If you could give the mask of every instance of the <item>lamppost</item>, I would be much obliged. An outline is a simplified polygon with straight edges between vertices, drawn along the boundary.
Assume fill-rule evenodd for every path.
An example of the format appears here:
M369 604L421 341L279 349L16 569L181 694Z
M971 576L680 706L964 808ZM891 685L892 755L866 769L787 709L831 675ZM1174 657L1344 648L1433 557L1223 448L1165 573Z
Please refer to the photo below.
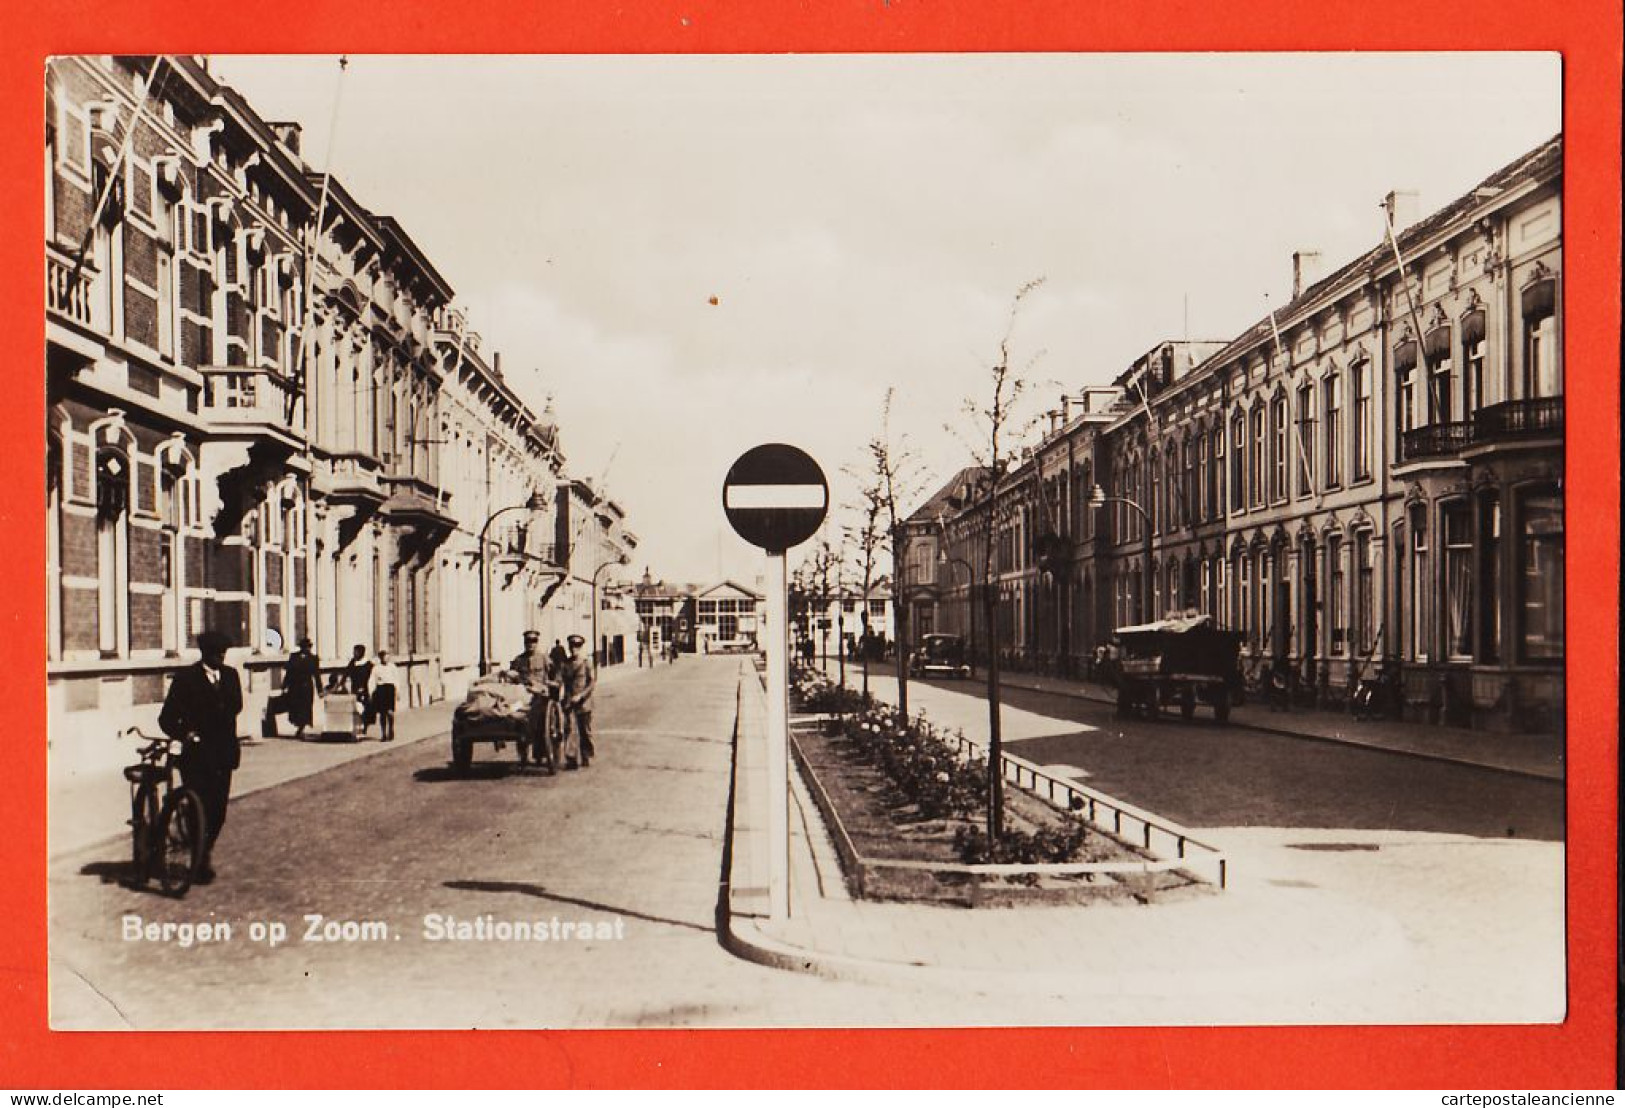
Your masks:
M1123 504L1138 514L1143 522L1144 549L1143 583L1137 618L1140 623L1150 622L1154 617L1150 612L1154 585L1152 561L1153 553L1153 538L1150 516L1142 506L1129 498L1106 495L1100 484L1095 484L1091 490L1088 503L1091 508L1098 509L1109 503Z
M482 526L479 536L479 672L482 677L488 670L489 648L489 610L486 549L489 530L498 518L510 512L519 511L541 512L547 508L547 498L539 491L535 491L524 504L513 505L499 509L488 517Z
M598 575L605 569L613 566L626 564L628 559L624 552L615 558L600 564L593 572L591 579L591 626L594 663L598 668L606 664L599 646L598 623L599 606L598 595Z
M957 565L965 568L967 581L967 606L968 624L967 647L970 658L975 659L975 592L976 584L974 567L965 559L948 555L946 550L939 550L938 563L942 565Z

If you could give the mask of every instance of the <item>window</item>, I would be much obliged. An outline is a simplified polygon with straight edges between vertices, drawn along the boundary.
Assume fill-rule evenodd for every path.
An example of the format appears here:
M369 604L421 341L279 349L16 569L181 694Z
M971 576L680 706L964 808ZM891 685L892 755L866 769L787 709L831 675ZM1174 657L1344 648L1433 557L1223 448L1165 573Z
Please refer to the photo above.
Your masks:
M1195 473L1193 489L1193 518L1195 522L1201 522L1210 518L1209 482L1210 478L1210 442L1207 434L1204 430L1198 432L1194 448L1195 456Z
M1473 551L1470 507L1464 502L1446 506L1442 512L1446 632L1445 653L1450 660L1470 660L1473 653Z
M1402 435L1416 427L1416 389L1415 372L1417 356L1417 344L1411 340L1396 346L1394 359L1397 383L1396 402L1396 423L1398 432Z
M1356 651L1362 652L1369 651L1374 644L1375 635L1374 614L1374 585L1373 536L1370 530L1362 529L1354 535L1355 591L1353 610L1353 644Z
M1251 571L1250 559L1245 551L1236 555L1237 605L1235 624L1236 628L1241 631L1246 641L1251 642L1254 636L1254 628L1251 622L1252 604Z
M1343 537L1338 534L1330 534L1326 541L1327 580L1328 586L1326 599L1331 655L1344 655L1347 651L1347 626L1345 606L1343 556Z
M1524 353L1523 394L1525 398L1554 397L1563 395L1562 369L1556 334L1555 299L1555 282L1548 280L1532 286L1523 293L1524 337Z
M1429 333L1426 340L1426 357L1429 376L1428 406L1430 414L1429 424L1443 424L1453 422L1459 419L1455 402L1459 399L1453 386L1454 371L1450 327L1441 327Z
M1520 605L1522 614L1521 629L1522 657L1528 661L1557 660L1564 656L1564 538L1563 505L1560 496L1548 493L1524 496L1520 505L1521 553Z
M1233 513L1244 509L1245 484L1244 469L1244 458L1246 446L1244 415L1238 411L1232 419L1230 481L1230 508Z
M1491 391L1492 383L1486 375L1485 312L1477 311L1465 316L1460 325L1463 366L1463 418L1470 419L1478 409L1497 402Z
M1162 486L1162 468L1158 463L1154 454L1147 462L1151 472L1151 501L1148 506L1154 525L1154 533L1161 533L1166 516Z
M1222 484L1225 447L1223 425L1215 425L1211 430L1209 438L1211 450L1211 465L1209 471L1209 492L1208 501L1210 516L1215 518L1223 515Z
M1427 660L1429 656L1429 637L1428 630L1431 625L1431 583L1429 567L1428 529L1425 509L1418 508L1412 515L1411 524L1410 578L1411 594L1409 598L1412 654L1415 660Z
M1313 385L1304 382L1297 391L1298 418L1297 431L1298 440L1296 445L1298 457L1298 487L1300 496L1310 496L1315 490L1315 471L1314 414Z
M1325 421L1325 479L1328 487L1339 487L1342 483L1342 464L1341 441L1342 411L1341 375L1334 371L1326 377L1323 385Z
M1264 504L1265 490L1265 467L1264 463L1265 441L1265 409L1260 403L1251 411L1251 450L1249 460L1250 494L1250 503L1256 507Z
M1479 576L1478 587L1475 591L1479 601L1479 616L1482 645L1480 657L1483 662L1495 662L1499 660L1501 633L1500 577L1501 517L1500 499L1497 493L1491 491L1484 494L1479 501Z
M1371 378L1368 361L1358 360L1350 368L1353 403L1352 419L1354 479L1358 481L1369 478L1371 474L1371 450L1370 435L1372 409Z
M1288 416L1285 396L1278 396L1271 402L1271 427L1272 443L1270 500L1275 501L1284 500L1288 495L1287 476L1289 446L1288 439Z

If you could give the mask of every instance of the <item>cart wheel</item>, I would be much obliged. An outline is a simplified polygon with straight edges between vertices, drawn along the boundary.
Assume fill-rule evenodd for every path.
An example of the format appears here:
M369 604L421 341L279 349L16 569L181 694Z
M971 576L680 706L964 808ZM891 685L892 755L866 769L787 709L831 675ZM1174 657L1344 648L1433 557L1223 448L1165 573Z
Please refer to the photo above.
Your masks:
M459 774L465 774L470 770L472 759L472 741L464 737L455 734L452 739L452 760L455 771Z
M545 743L548 750L549 767L551 772L557 772L562 762L562 749L564 741L565 718L561 705L556 701L550 701L546 712Z

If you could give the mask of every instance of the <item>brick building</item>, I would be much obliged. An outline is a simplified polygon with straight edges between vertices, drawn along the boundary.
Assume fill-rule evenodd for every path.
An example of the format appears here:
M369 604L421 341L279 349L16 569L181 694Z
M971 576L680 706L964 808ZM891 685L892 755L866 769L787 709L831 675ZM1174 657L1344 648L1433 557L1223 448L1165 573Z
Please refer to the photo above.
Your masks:
M505 644L564 617L548 608L556 594L581 591L575 547L593 553L636 545L617 506L597 492L563 535L568 480L550 412L538 419L517 397L452 302L453 289L396 219L370 211L338 181L313 172L301 161L298 124L267 122L195 57L60 57L46 72L47 663L52 736L109 736L120 726L154 717L170 673L193 656L192 637L206 626L226 631L246 680L245 731L274 687L291 644L308 635L326 664L337 664L354 644L390 651L405 672L411 704L460 693L478 662L477 594L482 560L490 572L492 634ZM479 536L496 508L524 504L536 509L502 515L481 560Z
M1289 661L1305 698L1333 705L1385 655L1401 662L1407 715L1418 720L1550 732L1563 719L1563 581L1562 160L1558 136L1500 170L1466 195L1418 221L1414 194L1391 193L1385 204L1396 235L1324 277L1311 250L1293 257L1293 296L1281 309L1225 343L1162 342L1117 377L1106 418L1058 412L1039 446L992 485L984 473L968 480L939 524L947 556L980 567L991 535L992 581L1000 596L997 644L1012 664L1074 673L1109 628L1173 611L1199 610L1244 633L1251 655ZM968 589L959 613L935 618L943 630L968 625ZM1094 485L1110 498L1101 509L1087 504Z

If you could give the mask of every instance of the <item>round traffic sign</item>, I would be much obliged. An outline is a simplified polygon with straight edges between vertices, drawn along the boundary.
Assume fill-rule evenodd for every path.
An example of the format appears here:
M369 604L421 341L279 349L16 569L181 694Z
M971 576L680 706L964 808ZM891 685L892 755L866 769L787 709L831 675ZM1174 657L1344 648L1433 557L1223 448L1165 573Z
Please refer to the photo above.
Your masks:
M772 552L782 552L812 537L824 520L828 505L828 486L823 471L812 457L793 445L772 443L752 448L738 458L728 472L723 488L723 505L731 527L748 542Z

